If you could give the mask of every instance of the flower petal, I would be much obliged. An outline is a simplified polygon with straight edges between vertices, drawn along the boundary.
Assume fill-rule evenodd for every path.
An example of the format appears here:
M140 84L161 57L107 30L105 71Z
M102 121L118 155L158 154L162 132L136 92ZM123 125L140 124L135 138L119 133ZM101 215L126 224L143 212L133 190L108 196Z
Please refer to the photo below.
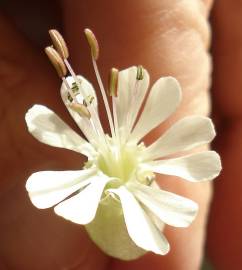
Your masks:
M146 250L148 250L158 254L164 255L168 253L169 249L169 244L166 239L164 235L160 232L158 230L155 226L132 194L125 187L121 187L117 189L108 190L118 195L120 199L122 205L124 216L125 221L129 235L136 245Z
M122 207L120 201L113 198L110 193L110 195L101 200L94 220L90 224L84 225L90 237L93 241L102 251L108 255L119 259L126 260L133 260L143 255L147 252L139 247L133 242L128 233L122 212Z
M119 72L118 83L118 95L116 99L117 109L117 114L119 127L123 127L127 126L127 116L129 115L130 118L129 123L132 126L136 118L148 88L149 84L149 74L144 68L143 73L143 79L138 81L136 78L137 76L137 67L134 66L127 69L123 70ZM132 101L132 106L130 105Z
M103 175L101 176L99 175L91 177L90 182L91 182L86 188L76 195L72 197L57 205L54 209L56 214L60 215L66 219L79 224L88 224L94 219L98 206L100 200L105 186L109 180L111 179Z
M193 182L211 180L218 176L221 170L221 163L219 155L213 151L204 151L206 152L197 153L178 158L171 159L165 160L160 160L150 163L151 166L150 169L157 173L177 176Z
M89 183L89 177L96 172L92 169L87 170L73 171L43 171L37 172L31 175L28 179L26 183L26 188L29 193L29 196L32 202L36 207L41 209L48 208L56 204L68 196Z
M93 127L90 121L86 118L81 116L76 112L69 107L70 103L69 97L69 93L64 83L63 83L60 90L62 99L67 109L74 120L83 133L90 142L94 142L98 138L97 137L93 129ZM77 76L80 80L80 82L81 88L80 86L79 94L76 94L76 97L79 103L83 103L84 99L83 95L84 93L86 97L94 97L92 104L92 105L97 116L98 116L97 107L97 100L95 92L93 87L90 82L89 82L83 77L79 75ZM70 76L66 78L66 79L69 85L72 86L75 82L72 76Z
M43 143L60 148L64 148L78 152L88 156L94 151L93 147L85 140L81 137L75 132L66 124L52 111L46 107L41 105L35 105L30 109L29 109L25 116L25 118L28 128L29 132L38 140Z
M215 136L215 132L213 124L210 118L205 117L201 116L190 116L182 119L177 122L156 141L145 150L145 157L151 159L155 159L159 158L182 151L186 151L207 143L211 142Z
M159 79L153 86L149 95L143 111L131 135L131 138L138 141L153 129L163 122L165 120L175 111L181 100L181 90L180 86L178 82L175 78L171 77L165 77Z
M185 227L189 226L194 219L197 213L198 209L198 205L193 201L178 195L165 191L156 189L137 183L133 183L130 187L133 193L142 204L143 204L154 214L162 221L169 225L177 227Z

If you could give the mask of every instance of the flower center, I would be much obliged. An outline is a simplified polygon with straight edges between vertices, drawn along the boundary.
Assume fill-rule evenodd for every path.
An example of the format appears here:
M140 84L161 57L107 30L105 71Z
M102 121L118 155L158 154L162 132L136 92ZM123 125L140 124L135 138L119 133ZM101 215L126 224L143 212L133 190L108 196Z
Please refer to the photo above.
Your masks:
M136 174L139 161L138 158L140 150L138 145L129 145L125 144L125 145L116 144L113 139L110 139L110 146L104 154L100 154L97 160L97 165L102 172L110 177L118 178L123 184L128 181Z

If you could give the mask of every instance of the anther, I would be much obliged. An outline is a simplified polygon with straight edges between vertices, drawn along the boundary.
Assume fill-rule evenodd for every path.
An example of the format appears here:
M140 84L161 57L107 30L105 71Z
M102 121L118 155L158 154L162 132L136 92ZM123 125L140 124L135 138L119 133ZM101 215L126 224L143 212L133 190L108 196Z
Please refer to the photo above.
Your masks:
M107 93L111 96L117 97L118 93L118 76L119 72L118 69L114 68L113 67L110 71L109 76L109 93Z
M142 66L140 64L137 68L137 72L136 79L138 80L142 80L144 77L144 70Z
M49 34L53 43L54 46L60 55L63 59L67 59L69 56L69 52L65 41L61 34L56 30L55 29L51 29L50 31L49 29Z
M155 174L152 172L151 171L148 175L147 174L145 178L146 180L146 184L150 186L153 182L155 179Z
M47 55L52 64L55 68L57 72L60 77L61 78L65 77L67 73L67 70L65 65L61 57L57 51L52 47L46 47L45 50L45 52Z
M89 29L85 29L84 32L86 37L91 50L91 53L94 59L97 60L99 56L99 47L98 42L93 32Z
M78 113L83 117L85 117L89 119L91 118L91 115L89 111L85 105L77 103L70 103L69 106L71 109Z
M90 103L91 105L94 99L94 96L88 95L83 101L83 103L86 107L90 105Z
M73 81L72 86L71 88L74 93L78 93L79 89L79 88L76 82L74 82Z

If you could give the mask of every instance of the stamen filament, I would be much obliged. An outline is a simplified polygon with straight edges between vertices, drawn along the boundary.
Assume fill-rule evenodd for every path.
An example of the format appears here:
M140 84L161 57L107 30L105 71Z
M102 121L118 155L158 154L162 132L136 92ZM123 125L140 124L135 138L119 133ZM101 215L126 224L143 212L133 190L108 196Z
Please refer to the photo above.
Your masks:
M66 59L64 59L64 62L68 70L75 81L77 85L82 93L81 93L85 99L86 94L85 96L85 93L83 93L82 88L80 86L80 81L77 76L73 69L72 68L68 60Z
M85 117L83 119L83 123L86 127L83 131L84 134L89 141L98 148L99 146L99 144L97 143L100 138L100 136L97 131L96 127L93 122L92 117L92 113L93 113L90 109L89 111L91 115L91 118L89 119ZM69 85L69 84L65 77L62 78L62 79L68 91L68 92L74 101L74 102L78 103L77 99L70 86ZM90 122L92 127L92 129L96 132L94 133L97 134L95 141L94 139L93 141L89 135L90 130L89 130L90 126ZM88 133L88 129L89 131Z
M98 83L100 88L104 103L108 118L109 123L112 136L114 139L115 135L114 126L111 112L108 101L104 87L101 79L100 74L98 69L97 64L93 56L92 57L92 61L94 69Z
M113 95L112 100L113 112L114 124L115 132L117 139L117 140L120 145L120 138L119 134L118 121L117 114L116 101L116 97L114 96Z
M95 132L96 132L98 139L101 143L102 144L103 142L106 147L108 144L107 140L106 140L104 131L100 122L100 120L92 104L87 104L89 111L91 115L90 121ZM65 62L66 66L77 85L79 90L85 101L86 101L87 95L88 94L84 93L83 89L80 84L80 81L75 73L67 59L64 59L64 64ZM74 99L76 102L76 98L72 90L71 90L72 92L71 97L73 93L75 99Z
M73 91L69 85L65 77L62 77L62 80L68 90L69 93L72 99L77 103L78 102L74 93L73 92Z

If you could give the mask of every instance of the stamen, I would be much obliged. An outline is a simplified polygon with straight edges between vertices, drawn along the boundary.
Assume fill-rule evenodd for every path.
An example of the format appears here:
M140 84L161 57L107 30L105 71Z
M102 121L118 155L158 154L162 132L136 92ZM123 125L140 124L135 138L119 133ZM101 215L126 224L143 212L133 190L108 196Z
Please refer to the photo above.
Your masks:
M73 100L68 100L71 102L74 101L77 103L77 100L75 95L72 89L72 87L71 89L65 77L62 77L62 80L66 87L70 96L72 99ZM67 98L69 99L69 97Z
M50 61L56 70L58 74L59 77L65 77L67 73L66 67L62 59L58 53L55 49L49 46L45 48L45 52L47 55Z
M94 99L94 96L89 95L86 97L85 98L83 101L83 103L86 107L87 106L91 105Z
M117 112L116 103L116 99L118 92L118 76L119 72L118 69L114 68L113 67L110 71L109 78L109 95L112 96L113 115L114 123L115 132L118 142L120 143L119 133L118 126Z
M86 123L88 127L88 121L89 119L92 126L93 130L95 130L98 139L100 139L101 145L104 141L99 138L103 138L106 142L105 137L100 121L94 108L92 104L94 97L89 96L85 93L85 89L81 88L81 82L75 73L67 59L69 56L69 52L65 41L61 34L57 30L53 29L49 31L49 33L53 43L56 48L56 51L53 47L49 47L46 52L54 66L56 67L58 73L66 87L67 88L69 97L68 98L70 102L69 107L73 110L80 114L80 115L86 119L84 123ZM67 68L74 80L74 84L73 82L71 87L65 77L67 73L66 67ZM79 103L76 97L79 91L82 95L84 99L82 104ZM66 72L59 72L62 71L59 67L59 64L60 66ZM88 108L86 107L92 105ZM54 56L53 58L52 53ZM57 60L54 59L57 58Z
M141 96L141 94L139 90L140 88L141 82L144 78L144 69L140 64L138 67L137 65L136 81L134 87L134 89L132 89L133 93L132 93L129 105L129 109L127 113L127 132L126 130L127 138L125 139L128 139L129 135L130 135L133 128L133 126L137 117L136 113L138 112L139 108L140 107L135 106L138 101L139 103ZM135 120L134 117L132 115L136 115Z
M109 78L109 93L107 93L111 96L115 96L116 98L118 93L117 90L118 92L118 86L117 88L118 82L118 73L119 73L118 69L114 68L113 67L110 71Z
M138 172L137 175L137 179L143 184L150 186L153 182L155 179L155 174L153 172L149 171L144 171L142 170Z
M105 135L103 129L96 111L91 103L93 102L94 97L91 97L86 94L85 89L82 88L80 79L79 79L72 68L67 59L64 59L64 63L65 63L67 68L71 74L75 82L74 83L72 86L70 93L72 98L74 94L74 101L77 103L78 103L76 99L75 95L73 92L73 91L78 92L76 91L80 91L80 93L83 97L84 98L82 106L83 105L89 108L88 109L91 117L91 119L90 120L93 127L99 138L101 137L105 137ZM71 94L72 91L73 94Z
M96 38L93 32L89 29L85 29L84 32L86 36L89 46L90 46L92 55L95 60L97 60L99 56L99 46Z
M65 41L61 34L56 30L55 29L51 29L50 31L49 29L49 34L54 45L56 49L60 55L63 59L67 59L69 56L69 52Z
M137 72L136 79L138 80L142 80L144 77L144 70L142 66L140 64L137 68Z
M91 49L92 61L93 66L96 76L101 92L105 107L107 114L111 132L112 137L114 138L115 136L114 126L111 112L108 101L107 97L101 78L97 65L96 60L98 59L99 53L99 48L97 40L95 36L91 30L89 29L85 29L85 31L84 31L87 38L87 40Z
M62 58L66 67L75 81L77 85L77 88L80 84L80 81L73 70L68 60L66 59L69 57L69 53L68 48L64 39L60 33L56 30L54 29L50 29L49 32L51 39L58 52ZM82 93L83 95L84 97L84 93Z
M148 175L147 174L145 178L146 180L146 184L149 186L154 182L155 178L155 174L152 172L151 171Z
M67 59L64 59L64 62L68 70L75 81L77 85L80 89L81 90L80 86L81 82L80 80L75 73ZM82 92L81 94L84 96L85 96L85 93Z
M85 105L77 103L70 103L69 106L71 109L77 112L83 117L85 117L89 119L91 118L91 115L89 111Z
M120 145L120 140L119 131L118 124L117 111L116 98L114 95L112 98L113 112L114 122L115 132L117 139L117 140Z

